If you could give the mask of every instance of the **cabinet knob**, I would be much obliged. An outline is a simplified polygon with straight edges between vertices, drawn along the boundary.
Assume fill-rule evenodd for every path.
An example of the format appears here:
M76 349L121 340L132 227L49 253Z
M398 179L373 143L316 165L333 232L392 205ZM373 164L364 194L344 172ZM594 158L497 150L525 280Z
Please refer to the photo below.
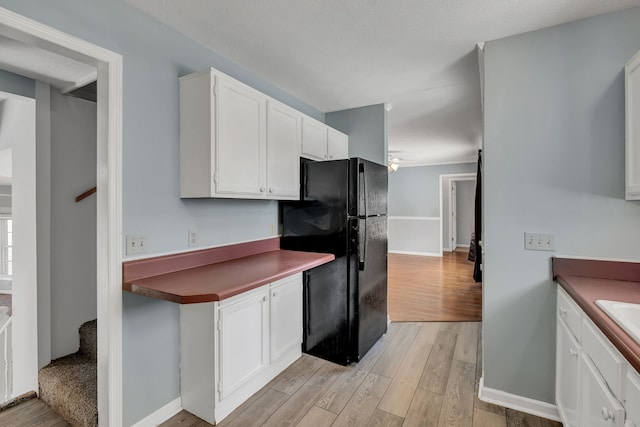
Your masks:
M567 314L567 310L562 308L559 309L559 314L562 316L566 316Z
M274 189L273 188L269 188L269 193L274 193Z
M328 155L329 159L333 159L333 155L329 155L329 157Z
M569 356L572 357L576 357L578 356L578 352L575 350L571 348L569 350Z
M273 297L276 297L277 296L277 292L273 292Z
M267 296L264 296L262 300L265 302L269 299L268 298Z
M608 410L609 409L603 406L601 412L601 414L603 418L605 421L610 420L614 420L615 418L615 417L614 413Z
M260 192L263 193L265 192L265 187L260 187Z

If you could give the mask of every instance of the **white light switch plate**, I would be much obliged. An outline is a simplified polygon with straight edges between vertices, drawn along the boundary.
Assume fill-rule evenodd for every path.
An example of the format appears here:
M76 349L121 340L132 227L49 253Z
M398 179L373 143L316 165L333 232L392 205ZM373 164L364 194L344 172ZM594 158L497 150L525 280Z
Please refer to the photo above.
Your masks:
M525 232L525 250L550 251L556 251L555 240L555 234L539 233L531 233Z
M146 236L142 235L126 235L126 255L130 255L141 254L146 253Z

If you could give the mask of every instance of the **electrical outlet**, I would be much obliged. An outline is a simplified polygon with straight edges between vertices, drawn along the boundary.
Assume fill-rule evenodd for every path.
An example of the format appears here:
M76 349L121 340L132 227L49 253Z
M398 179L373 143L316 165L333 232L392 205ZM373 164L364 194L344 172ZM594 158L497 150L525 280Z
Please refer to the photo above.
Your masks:
M198 244L198 235L197 231L191 230L189 230L188 233L188 246L197 246Z
M141 254L146 253L146 236L142 235L126 235L126 255L130 255Z
M555 242L555 234L535 233L529 233L525 232L525 250L550 251L556 251Z

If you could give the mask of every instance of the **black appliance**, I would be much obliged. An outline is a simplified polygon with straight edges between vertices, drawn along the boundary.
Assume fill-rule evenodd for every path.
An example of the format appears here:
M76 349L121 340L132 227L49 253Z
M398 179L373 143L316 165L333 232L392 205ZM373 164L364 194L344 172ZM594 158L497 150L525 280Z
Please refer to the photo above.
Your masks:
M303 161L301 165L301 201L281 203L283 231L281 242L281 249L302 250L335 254L336 260L304 273L304 320L303 351L340 364L346 364L359 361L387 329L387 167L358 158L319 162Z

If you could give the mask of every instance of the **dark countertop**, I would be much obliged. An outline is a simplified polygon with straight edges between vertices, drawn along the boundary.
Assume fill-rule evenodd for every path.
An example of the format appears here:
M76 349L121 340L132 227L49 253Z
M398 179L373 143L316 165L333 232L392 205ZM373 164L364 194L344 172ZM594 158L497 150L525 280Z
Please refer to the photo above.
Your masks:
M554 278L575 301L618 350L636 370L640 373L640 345L620 327L603 311L595 304L595 300L606 300L619 301L640 304L640 278L637 274L640 264L619 262L578 260L560 259L556 257L553 261Z
M335 259L334 255L330 254L281 250L273 246L278 242L270 241L263 241L254 243L235 245L204 251L160 257L154 259L133 261L123 264L123 290L146 296L182 304L218 301L228 298L297 273L329 262Z

